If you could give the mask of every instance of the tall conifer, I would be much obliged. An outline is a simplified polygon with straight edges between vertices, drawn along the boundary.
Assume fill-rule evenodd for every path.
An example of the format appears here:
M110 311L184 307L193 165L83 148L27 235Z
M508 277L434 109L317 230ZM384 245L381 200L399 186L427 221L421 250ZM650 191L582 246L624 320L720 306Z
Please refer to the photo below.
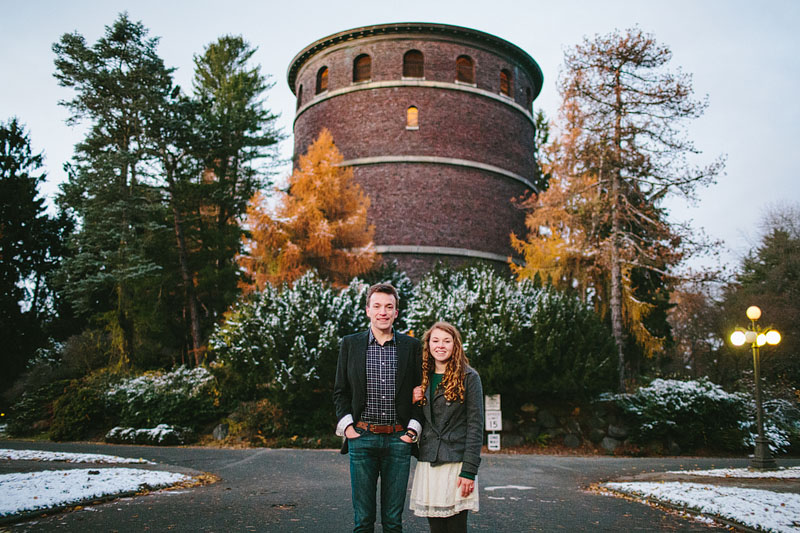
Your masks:
M64 262L62 273L64 291L77 310L106 326L112 333L117 362L127 366L137 344L137 334L152 317L152 305L142 309L140 291L150 292L156 287L162 267L147 249L165 228L165 211L148 165L152 160L153 139L148 134L149 126L172 87L171 70L165 67L156 50L158 39L148 37L148 30L139 22L133 22L123 12L94 45L87 45L83 36L77 33L66 34L54 45L56 76L60 85L73 89L75 97L62 103L71 111L70 123L85 122L89 127L85 139L76 146L75 163L70 167L68 181L63 185L60 204L78 217L79 227L71 243L74 255Z
M672 194L691 200L696 187L710 184L723 167L721 159L701 169L688 164L687 157L698 152L685 135L685 121L701 116L707 103L693 99L691 78L682 72L666 70L672 53L638 28L585 40L565 55L565 69L558 83L563 100L561 111L561 134L554 144L552 172L555 181L549 190L528 202L532 211L527 222L530 232L527 241L512 240L516 248L526 256L528 266L516 269L520 276L551 277L556 283L582 288L601 310L609 312L619 358L619 387L624 390L628 363L625 356L628 333L647 354L659 353L669 334L665 318L669 287L673 280L674 268L684 256L686 243L680 227L670 222L662 200Z

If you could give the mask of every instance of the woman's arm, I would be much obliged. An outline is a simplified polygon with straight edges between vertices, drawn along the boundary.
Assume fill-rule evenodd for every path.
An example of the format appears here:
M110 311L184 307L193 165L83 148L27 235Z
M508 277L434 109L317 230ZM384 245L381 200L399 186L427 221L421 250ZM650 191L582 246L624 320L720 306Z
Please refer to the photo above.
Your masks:
M483 440L484 417L483 412L483 394L481 381L479 375L474 370L466 375L466 386L465 397L467 425L465 448L463 460L462 472L467 478L476 476L481 460L480 456Z

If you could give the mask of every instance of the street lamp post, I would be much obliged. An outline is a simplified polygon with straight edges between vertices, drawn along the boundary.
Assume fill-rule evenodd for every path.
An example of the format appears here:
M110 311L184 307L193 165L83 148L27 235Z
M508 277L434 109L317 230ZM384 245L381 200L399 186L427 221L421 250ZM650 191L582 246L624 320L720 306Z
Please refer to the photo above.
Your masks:
M769 450L769 442L764 434L763 409L761 394L760 359L760 347L766 344L777 345L781 339L778 331L770 328L759 330L758 320L761 316L761 310L756 306L751 306L745 312L750 321L750 329L737 328L730 338L732 345L741 346L748 342L751 346L753 355L755 390L757 428L758 434L755 440L755 446L754 455L751 461L751 468L757 470L765 470L776 469L777 465Z

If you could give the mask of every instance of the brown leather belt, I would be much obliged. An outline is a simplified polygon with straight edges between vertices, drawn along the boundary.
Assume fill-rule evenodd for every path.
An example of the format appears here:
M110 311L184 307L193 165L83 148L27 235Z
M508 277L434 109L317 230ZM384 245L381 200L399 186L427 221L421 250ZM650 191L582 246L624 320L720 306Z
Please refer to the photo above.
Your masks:
M363 429L370 432L378 434L388 434L397 432L402 431L405 429L403 425L398 424L394 425L382 425L370 424L362 421L358 421L355 426L358 428Z

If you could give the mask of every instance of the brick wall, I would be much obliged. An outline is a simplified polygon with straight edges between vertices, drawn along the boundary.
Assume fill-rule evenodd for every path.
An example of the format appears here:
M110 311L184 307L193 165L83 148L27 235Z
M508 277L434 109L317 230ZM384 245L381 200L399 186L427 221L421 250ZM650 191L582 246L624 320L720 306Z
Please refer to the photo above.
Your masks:
M393 158L376 164L355 165L355 177L372 200L367 218L376 226L375 241L377 245L417 245L463 249L503 256L513 255L508 241L511 231L524 236L524 214L510 201L531 192L523 181L534 177L533 133L529 95L538 93L534 77L521 62L488 41L455 32L431 35L400 34L359 37L357 31L346 40L326 47L296 65L295 94L302 84L302 98L294 124L295 155L302 154L324 126L331 130L335 142L347 161L368 158ZM416 278L441 258L454 265L467 260L452 256L390 254ZM410 50L420 50L424 56L424 80L402 80L403 55ZM455 84L456 57L468 54L474 61L476 85ZM372 76L367 83L353 84L353 60L366 52L372 59ZM500 69L507 69L513 73L512 98L500 94ZM316 72L324 65L328 68L328 91L315 96ZM406 129L406 111L410 105L419 108L419 129ZM403 158L438 158L438 163L397 160Z

